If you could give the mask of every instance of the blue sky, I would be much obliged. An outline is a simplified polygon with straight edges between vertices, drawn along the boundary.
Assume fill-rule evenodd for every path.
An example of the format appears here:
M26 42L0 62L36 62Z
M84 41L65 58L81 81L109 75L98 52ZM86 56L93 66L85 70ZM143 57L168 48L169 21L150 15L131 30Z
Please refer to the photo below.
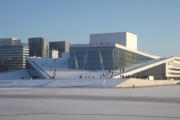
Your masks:
M46 37L50 41L68 41L72 43L88 43L89 39L89 34L92 33L120 32L127 31L135 33L138 35L138 46L139 50L145 52L156 55L163 56L180 56L180 0L0 0L0 38L9 37L16 37L22 39L23 42L27 43L28 37Z

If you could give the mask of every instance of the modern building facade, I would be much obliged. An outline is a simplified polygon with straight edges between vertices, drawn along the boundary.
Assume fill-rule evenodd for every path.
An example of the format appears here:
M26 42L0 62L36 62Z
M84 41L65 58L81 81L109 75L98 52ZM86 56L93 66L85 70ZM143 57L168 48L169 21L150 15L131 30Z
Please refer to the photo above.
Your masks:
M90 34L90 44L114 44L116 43L124 46L130 49L138 50L136 49L138 49L137 42L137 35L133 33L127 32L117 32L115 33L102 33Z
M171 57L167 58L162 58L154 60L144 63L138 65L131 68L123 73L118 74L120 75L116 75L112 78L121 78L127 76L137 78L149 78L149 76L152 76L155 80L162 79L160 80L166 79L170 80L172 79L176 80L180 80L180 57Z
M126 67L133 66L131 65L142 63L151 60L159 58L159 57L147 54L134 50L129 49L121 45L117 44L105 44L97 45L88 44L84 45L73 45L70 47L70 51L69 66L71 69L94 70L113 70L118 69L121 67Z
M159 57L151 55L141 52L137 51L137 37L135 34L127 32L119 32L115 33L104 33L90 34L90 40L89 44L79 45L71 45L70 49L69 68L72 69L93 70L114 70L118 69L122 67L128 67L137 64L145 62L151 60L159 58Z
M26 58L29 57L29 46L26 44L22 44L20 39L14 38L7 38L3 39L0 39L0 71L7 71L17 69L21 69L26 67Z
M58 50L58 55L59 53L58 57L62 57L62 53L68 53L69 52L70 44L69 42L63 41L57 41L53 42L50 42L49 45L49 49L52 50Z
M33 37L35 38L30 38L28 39L29 47L29 53L30 57L43 57L48 58L49 56L49 43L47 39L42 37Z

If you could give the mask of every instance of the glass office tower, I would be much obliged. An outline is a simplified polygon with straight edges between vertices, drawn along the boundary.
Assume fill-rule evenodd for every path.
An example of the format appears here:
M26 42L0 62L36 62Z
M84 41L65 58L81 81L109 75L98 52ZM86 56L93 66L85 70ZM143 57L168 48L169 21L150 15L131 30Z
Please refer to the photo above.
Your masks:
M128 50L127 48L121 47L117 47L115 43L114 45L89 45L71 46L70 49L69 68L73 69L86 70L113 70L117 69L121 67L126 67L145 62L153 59L153 57L150 57L140 53L136 51Z

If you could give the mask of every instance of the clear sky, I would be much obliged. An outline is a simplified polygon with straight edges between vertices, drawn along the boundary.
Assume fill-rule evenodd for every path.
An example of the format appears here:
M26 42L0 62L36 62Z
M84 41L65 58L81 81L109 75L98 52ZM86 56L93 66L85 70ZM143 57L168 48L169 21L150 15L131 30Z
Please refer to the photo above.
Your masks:
M156 55L163 56L180 56L180 0L0 0L0 38L9 37L16 37L22 39L23 42L27 43L29 37L46 37L50 41L68 41L71 43L88 43L89 39L89 34L92 33L120 32L126 31L138 34L138 46L139 50L145 52Z

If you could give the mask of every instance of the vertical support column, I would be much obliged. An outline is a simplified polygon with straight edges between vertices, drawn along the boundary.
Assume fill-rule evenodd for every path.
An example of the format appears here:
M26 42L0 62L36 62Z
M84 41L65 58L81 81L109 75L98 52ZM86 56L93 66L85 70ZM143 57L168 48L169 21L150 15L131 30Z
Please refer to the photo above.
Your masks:
M115 54L114 56L115 52L115 48L112 48L112 65L113 69L115 69L116 63L115 58Z
M101 50L99 56L100 59L101 69L104 70L103 61L101 53Z
M77 58L75 55L75 62L76 70L80 69L79 68Z

